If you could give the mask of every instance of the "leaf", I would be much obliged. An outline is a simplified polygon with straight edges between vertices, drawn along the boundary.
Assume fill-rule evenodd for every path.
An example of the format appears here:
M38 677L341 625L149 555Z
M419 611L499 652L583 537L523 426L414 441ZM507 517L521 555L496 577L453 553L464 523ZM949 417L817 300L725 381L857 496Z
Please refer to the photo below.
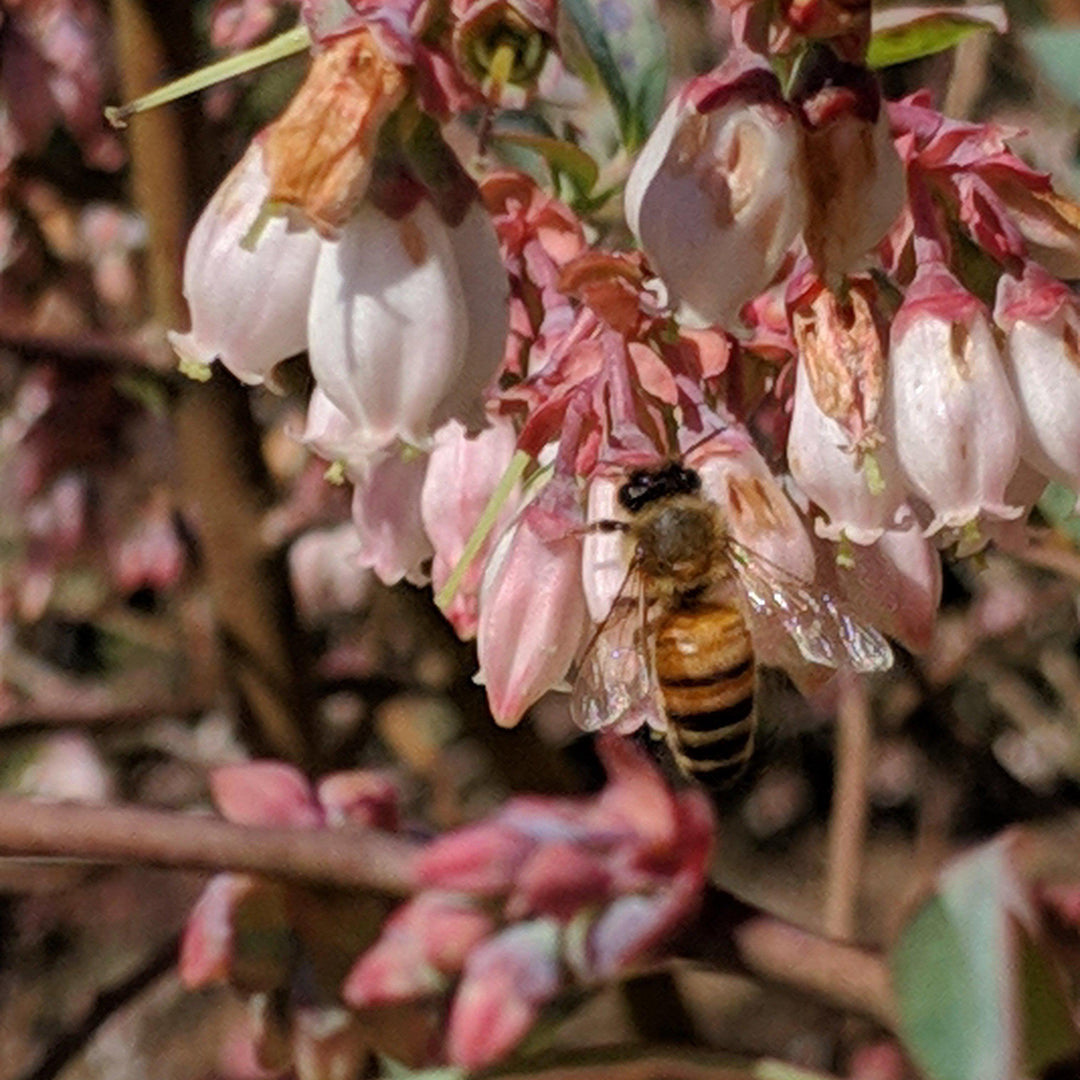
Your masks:
M875 8L873 13L872 34L867 60L870 67L881 68L931 55L952 47L973 33L990 30L1004 34L1008 25L1003 5L996 3L965 5L939 4L931 6L906 4Z
M1074 104L1080 104L1080 29L1056 25L1027 30L1022 36L1022 44L1044 78L1063 96Z
M591 193L599 174L599 167L591 156L573 143L550 136L529 132L501 129L490 133L490 139L531 150L542 156L552 169L567 174L583 194Z
M909 1054L931 1080L1012 1080L1017 1074L1029 1075L1076 1049L1078 1036L1060 977L1036 940L1034 908L1012 862L1012 838L1007 836L977 848L952 863L939 879L937 890L905 926L890 960L900 1016L899 1033Z
M1050 481L1037 503L1038 508L1049 524L1074 544L1080 544L1080 516L1076 514L1077 493L1055 481Z
M667 44L659 19L655 0L565 0L563 7L573 22L613 106L624 145L632 152L642 144L658 118L665 96L668 77Z

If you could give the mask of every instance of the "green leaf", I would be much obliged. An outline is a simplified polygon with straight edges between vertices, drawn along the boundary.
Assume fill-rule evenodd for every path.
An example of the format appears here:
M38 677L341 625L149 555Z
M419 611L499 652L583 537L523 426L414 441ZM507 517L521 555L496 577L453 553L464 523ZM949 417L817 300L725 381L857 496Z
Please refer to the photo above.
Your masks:
M658 16L656 0L565 0L563 7L573 22L615 111L623 143L631 152L640 147L655 123L663 106L668 77L667 43Z
M1080 516L1076 514L1077 493L1056 481L1050 481L1036 504L1039 510L1053 528L1064 535L1074 544L1080 544Z
M1013 864L1010 836L981 846L953 862L940 877L936 893L927 900L905 926L890 960L900 1016L899 1033L909 1054L930 1080L1011 1080L1018 1075L1032 1075L1077 1047L1077 1033L1062 981L1034 938L1034 905Z
M942 4L931 7L907 5L875 8L873 15L873 31L866 62L870 67L881 68L925 57L953 47L973 33L987 31L1005 32L1007 21L1002 5L992 3L966 6Z
M599 174L599 167L593 158L579 147L570 142L553 137L530 132L501 129L491 133L489 137L492 141L504 143L532 150L543 158L551 168L569 176L582 194L591 193Z
M1042 75L1060 94L1074 104L1080 104L1080 29L1056 25L1029 30L1022 35L1023 46Z

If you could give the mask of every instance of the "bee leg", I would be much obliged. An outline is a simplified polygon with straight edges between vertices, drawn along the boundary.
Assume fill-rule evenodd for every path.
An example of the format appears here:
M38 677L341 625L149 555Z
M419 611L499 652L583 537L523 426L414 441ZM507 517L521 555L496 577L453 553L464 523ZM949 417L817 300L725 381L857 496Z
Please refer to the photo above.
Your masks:
M629 523L614 519L603 519L590 523L578 531L582 534L598 533L629 532L631 527Z

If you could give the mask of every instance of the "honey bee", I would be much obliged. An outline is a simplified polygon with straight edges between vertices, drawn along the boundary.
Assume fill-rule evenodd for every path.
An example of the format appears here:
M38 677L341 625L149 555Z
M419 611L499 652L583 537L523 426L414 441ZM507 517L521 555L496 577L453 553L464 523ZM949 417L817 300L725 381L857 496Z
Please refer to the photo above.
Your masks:
M598 531L624 531L632 544L629 570L610 611L584 653L573 690L571 710L576 722L587 730L636 728L644 721L665 720L666 741L683 775L716 789L735 781L750 761L755 738L757 666L752 628L783 629L806 661L834 668L846 666L861 672L887 670L893 662L891 647L881 634L860 622L830 595L794 577L737 542L729 533L720 507L702 494L700 474L675 461L661 467L633 472L618 490L618 501L630 519L596 522Z

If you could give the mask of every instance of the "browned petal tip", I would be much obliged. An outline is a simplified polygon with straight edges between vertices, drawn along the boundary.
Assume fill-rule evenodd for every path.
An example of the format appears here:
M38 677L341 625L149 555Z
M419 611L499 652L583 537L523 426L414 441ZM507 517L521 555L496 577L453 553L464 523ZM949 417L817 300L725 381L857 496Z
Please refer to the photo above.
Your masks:
M351 216L367 189L379 132L385 120L404 99L408 84L404 70L384 56L370 31L365 28L335 40L314 57L309 74L281 117L267 129L264 145L264 158L270 182L270 200L298 208L318 230L331 234Z

